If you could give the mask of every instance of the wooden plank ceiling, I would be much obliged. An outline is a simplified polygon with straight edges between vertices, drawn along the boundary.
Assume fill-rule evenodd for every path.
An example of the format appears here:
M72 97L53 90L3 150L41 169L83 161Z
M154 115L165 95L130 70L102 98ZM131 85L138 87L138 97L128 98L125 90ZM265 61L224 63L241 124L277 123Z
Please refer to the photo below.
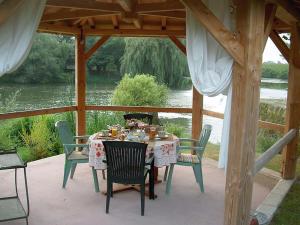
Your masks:
M185 18L186 14L184 5L178 0L47 0L47 4L42 17L38 30L41 32L69 34L80 34L82 30L86 35L103 35L126 36L170 36L185 37ZM300 0L269 0L268 3L273 4L278 4L276 15L274 20L273 29L280 33L290 31L290 27L293 22L300 20Z

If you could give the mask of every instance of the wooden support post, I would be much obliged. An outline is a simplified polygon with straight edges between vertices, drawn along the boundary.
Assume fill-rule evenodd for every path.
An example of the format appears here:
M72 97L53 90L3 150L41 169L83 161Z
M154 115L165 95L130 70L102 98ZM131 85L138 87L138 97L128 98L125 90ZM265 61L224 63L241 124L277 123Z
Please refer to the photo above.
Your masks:
M203 96L199 93L195 87L193 87L193 94L192 113L192 138L194 139L198 139L202 129L203 117Z
M85 111L86 99L86 63L84 51L85 51L85 36L81 34L76 37L75 59L75 72L76 76L75 80L76 98L77 111L76 114L76 135L85 135L86 133L86 115Z
M236 27L237 31L240 35L240 41L245 49L244 58L244 65L240 67L239 63L235 63L233 71L233 86L231 114L230 135L228 159L225 194L225 202L224 225L250 225L250 215L253 185L253 173L255 153L257 129L258 125L260 78L261 73L262 53L264 34L264 11L265 13L264 1L258 0L236 0Z
M296 128L299 134L300 119L300 66L296 62L300 56L300 29L296 23L292 25L291 40L291 44L289 65L288 88L288 92L286 112L286 133L291 129ZM284 179L293 179L295 176L297 157L298 133L295 138L291 141L283 151L282 164L282 175Z

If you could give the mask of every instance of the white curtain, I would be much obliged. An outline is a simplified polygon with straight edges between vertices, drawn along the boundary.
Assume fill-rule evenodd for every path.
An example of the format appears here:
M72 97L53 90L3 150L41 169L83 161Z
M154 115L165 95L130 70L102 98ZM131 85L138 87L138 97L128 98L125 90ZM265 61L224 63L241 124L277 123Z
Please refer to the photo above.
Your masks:
M33 37L39 24L45 6L46 0L24 0L13 13L4 22L0 24L0 76L12 72L18 68L23 62L27 56L30 50L32 45ZM11 1L9 0L2 0L1 4L5 4L5 1Z
M219 159L219 167L222 168L226 167L229 137L230 118L231 100L231 83L233 60L229 55L197 20L189 9L187 9L187 33L186 37L187 41L187 52L188 64L193 84L200 93L206 96L215 96L221 94L228 94L222 133L221 144ZM230 6L228 0L203 0L203 3L220 19L229 30L232 30L232 25L233 23L230 12Z

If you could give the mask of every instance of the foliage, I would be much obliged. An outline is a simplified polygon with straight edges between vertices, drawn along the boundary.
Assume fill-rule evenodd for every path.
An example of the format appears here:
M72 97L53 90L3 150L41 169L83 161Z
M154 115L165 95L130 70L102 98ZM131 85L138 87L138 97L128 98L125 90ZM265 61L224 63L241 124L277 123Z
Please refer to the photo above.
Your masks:
M10 93L6 96L5 95L0 93L0 113L10 112L14 110L17 97L20 95L20 91L22 90L17 90L16 92Z
M264 121L272 122L273 123L284 124L285 120L285 109L281 107L274 106L266 103L261 103L260 106L260 119ZM278 132L273 130L265 129L259 129L257 140L257 144L258 152L263 152L265 151L273 145L273 144L283 135Z
M182 138L184 135L184 131L185 131L184 127L180 126L177 125L179 124L171 123L166 123L165 125L164 123L165 129L168 133L170 133L176 135L177 137Z
M69 81L70 77L70 73L67 72L66 67L70 58L74 63L74 45L73 41L63 39L53 35L41 34L35 35L34 43L31 50L29 55L25 61L19 69L11 74L3 76L3 81L13 81L17 83L48 83L52 82L56 83Z
M177 48L170 40L166 39L144 38L125 38L125 47L124 54L121 60L121 74L125 74L128 73L133 75L142 73L147 74L154 74L156 77L158 82L163 83L172 88L191 88L191 82L186 58Z
M262 66L262 77L265 78L269 78L284 79L288 79L288 64L283 64L271 62L264 62Z
M106 130L107 129L107 125L112 125L119 124L123 125L124 121L123 117L120 114L107 112L90 112L92 113L88 114L87 123L87 132L88 134L92 134L102 130Z
M89 60L87 64L88 67L90 71L95 71L103 73L101 74L120 75L119 70L120 72L120 59L124 53L125 43L123 38L110 38L99 50L95 52ZM96 38L92 37L91 37L87 39L87 48L91 47L97 40Z
M44 158L53 155L53 144L51 140L54 139L52 131L49 129L48 124L47 117L43 116L45 117L38 117L35 121L34 119L33 123L29 133L24 126L21 135L26 146L29 150L30 152L31 160L35 160Z
M112 103L115 105L136 106L165 106L167 102L167 88L165 85L161 85L157 83L155 77L145 74L137 75L133 77L127 74L122 78L119 84L114 91L112 99Z

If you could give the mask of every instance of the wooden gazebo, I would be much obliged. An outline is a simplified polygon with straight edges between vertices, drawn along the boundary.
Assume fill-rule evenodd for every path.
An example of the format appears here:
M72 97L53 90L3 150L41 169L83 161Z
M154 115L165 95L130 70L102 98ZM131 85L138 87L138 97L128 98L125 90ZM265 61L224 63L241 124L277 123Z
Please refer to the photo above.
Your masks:
M234 32L228 30L200 0L47 0L46 7L38 28L38 32L54 33L72 35L76 36L76 105L68 107L2 114L0 115L0 119L5 119L69 111L76 111L76 129L78 135L85 134L86 120L86 111L91 110L122 111L153 112L173 112L192 113L193 137L197 137L200 133L203 115L207 115L222 118L221 114L208 111L203 109L203 98L194 88L193 93L193 108L164 108L142 107L106 106L94 106L86 105L86 63L90 56L111 36L156 37L163 37L170 38L182 52L186 53L185 47L178 38L185 38L186 6L190 9L198 20L235 60L233 79L233 88L229 156L227 174L224 225L249 225L253 180L256 172L265 165L265 163L284 147L282 167L282 178L287 179L294 179L297 157L297 147L300 118L300 33L299 25L300 15L300 2L296 0L232 0L231 10L236 19L236 28ZM258 121L260 78L261 72L262 52L269 36L289 63L288 97L287 104L286 123L284 127L277 124ZM284 131L286 135L261 158L255 161L255 150L256 136L258 125L266 128ZM101 36L94 46L86 51L85 44L85 36ZM279 33L291 33L290 47L280 37ZM13 7L8 3L7 8L0 17L0 21L10 14ZM21 0L12 0L17 4Z

